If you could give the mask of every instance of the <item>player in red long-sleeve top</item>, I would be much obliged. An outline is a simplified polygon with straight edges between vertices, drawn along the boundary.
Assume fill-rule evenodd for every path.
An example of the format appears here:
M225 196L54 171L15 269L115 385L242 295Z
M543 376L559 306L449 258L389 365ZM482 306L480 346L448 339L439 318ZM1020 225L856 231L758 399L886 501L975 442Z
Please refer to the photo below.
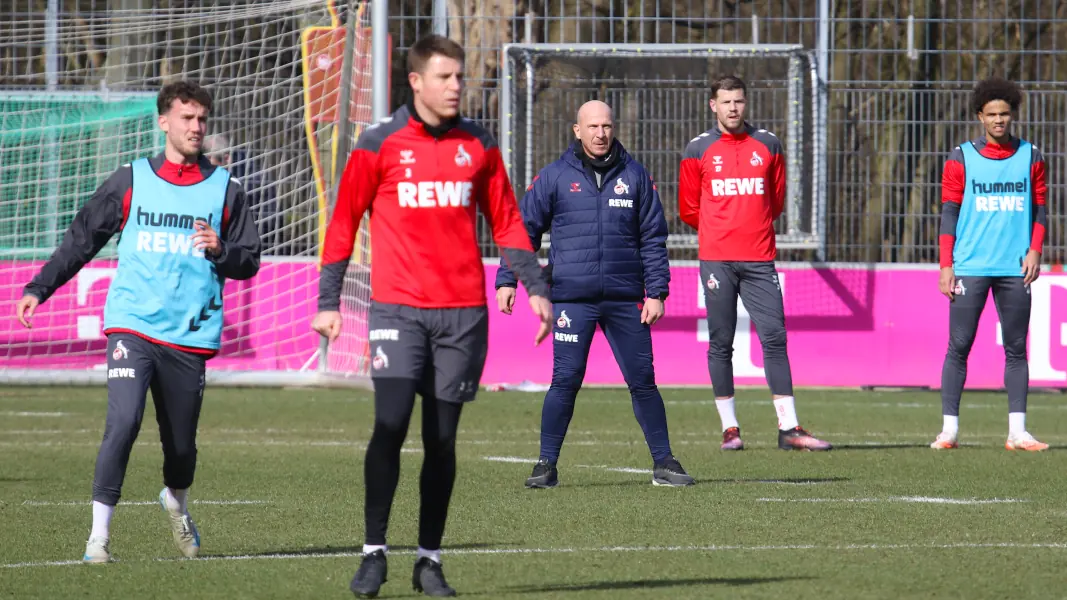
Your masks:
M319 310L312 328L333 340L341 330L340 288L363 212L370 211L372 305L369 320L375 402L375 423L365 460L365 542L362 562L349 587L358 595L375 596L386 579L386 529L400 469L400 454L417 394L423 396L422 427L425 453L420 482L419 549L413 577L415 587L433 596L454 595L441 572L440 548L456 470L455 444L461 407L475 397L487 353L488 323L483 265L477 241L476 206L484 213L505 259L529 292L531 307L543 323L534 341L539 343L550 331L553 318L547 286L529 240L496 142L484 129L459 116L464 50L445 37L431 36L416 42L408 52L408 69L414 100L362 134L349 158L340 187L338 201L326 234L320 279Z
M739 77L725 76L712 83L709 106L716 116L715 126L691 140L680 163L679 206L681 220L698 230L701 279L704 283L709 337L708 366L723 430L722 450L744 449L734 408L734 387L732 363L738 296L750 314L762 345L766 374L779 420L779 447L783 449L830 450L831 445L810 435L800 426L795 411L791 373L787 352L783 300L774 260L776 256L774 221L781 214L785 199L785 177L782 147L776 135L745 122L746 85Z

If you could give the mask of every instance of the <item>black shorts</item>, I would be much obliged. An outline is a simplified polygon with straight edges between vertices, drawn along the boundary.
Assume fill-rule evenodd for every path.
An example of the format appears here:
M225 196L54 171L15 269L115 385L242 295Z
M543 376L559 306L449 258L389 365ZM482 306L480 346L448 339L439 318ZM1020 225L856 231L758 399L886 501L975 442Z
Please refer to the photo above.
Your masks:
M475 398L485 363L488 345L488 309L484 307L425 309L403 305L372 302L369 318L369 340L372 378L391 378L414 379L420 382L419 391L423 396L432 395L440 400L452 402L468 402Z

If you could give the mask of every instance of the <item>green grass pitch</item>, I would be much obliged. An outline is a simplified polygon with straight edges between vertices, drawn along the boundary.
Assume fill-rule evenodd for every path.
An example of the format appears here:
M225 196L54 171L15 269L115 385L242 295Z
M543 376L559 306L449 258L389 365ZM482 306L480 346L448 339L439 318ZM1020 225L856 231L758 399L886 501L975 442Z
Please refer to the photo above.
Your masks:
M488 598L1053 598L1067 591L1067 399L1055 393L1030 397L1029 430L1053 449L1033 454L1005 452L1006 399L1002 394L967 393L962 408L960 450L938 453L927 447L940 428L940 401L934 392L798 391L797 408L803 425L837 445L833 453L790 453L776 449L774 410L765 391L741 391L736 402L747 450L730 454L719 451L720 430L710 390L664 390L674 451L698 484L684 490L651 486L651 463L625 389L583 389L559 465L562 486L553 490L524 490L523 483L537 457L541 393L484 393L464 412L459 441L459 471L445 543L445 573L461 595ZM362 541L362 460L374 413L369 394L363 391L208 389L200 423L198 471L190 509L202 532L202 559L180 561L163 514L153 502L161 486L161 451L151 406L133 454L112 530L112 552L118 562L100 567L78 564L89 529L92 473L107 404L103 388L0 388L0 598L346 598ZM415 412L390 528L390 577L381 598L410 597L421 446Z

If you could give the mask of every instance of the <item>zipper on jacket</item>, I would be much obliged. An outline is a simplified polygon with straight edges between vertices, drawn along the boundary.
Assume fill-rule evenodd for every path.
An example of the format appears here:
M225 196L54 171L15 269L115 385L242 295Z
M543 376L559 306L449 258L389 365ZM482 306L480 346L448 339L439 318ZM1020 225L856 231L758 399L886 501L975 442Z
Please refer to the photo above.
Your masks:
M592 180L590 180L588 171L584 168L580 170L593 187L596 206L597 236L598 240L597 249L597 260L599 275L600 293L600 297L604 297L605 293L603 243L601 187L597 184L595 171L592 175Z

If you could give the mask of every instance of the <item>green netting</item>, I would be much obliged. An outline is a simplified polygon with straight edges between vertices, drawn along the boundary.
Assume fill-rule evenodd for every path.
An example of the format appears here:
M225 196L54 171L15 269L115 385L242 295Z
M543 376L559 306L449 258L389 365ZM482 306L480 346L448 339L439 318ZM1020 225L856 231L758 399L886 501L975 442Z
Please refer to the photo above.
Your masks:
M87 201L100 183L122 164L157 151L162 146L162 138L156 122L155 95L108 101L99 96L52 94L0 95L0 256L23 258L45 258L52 252L79 208ZM109 255L111 247L100 254Z

